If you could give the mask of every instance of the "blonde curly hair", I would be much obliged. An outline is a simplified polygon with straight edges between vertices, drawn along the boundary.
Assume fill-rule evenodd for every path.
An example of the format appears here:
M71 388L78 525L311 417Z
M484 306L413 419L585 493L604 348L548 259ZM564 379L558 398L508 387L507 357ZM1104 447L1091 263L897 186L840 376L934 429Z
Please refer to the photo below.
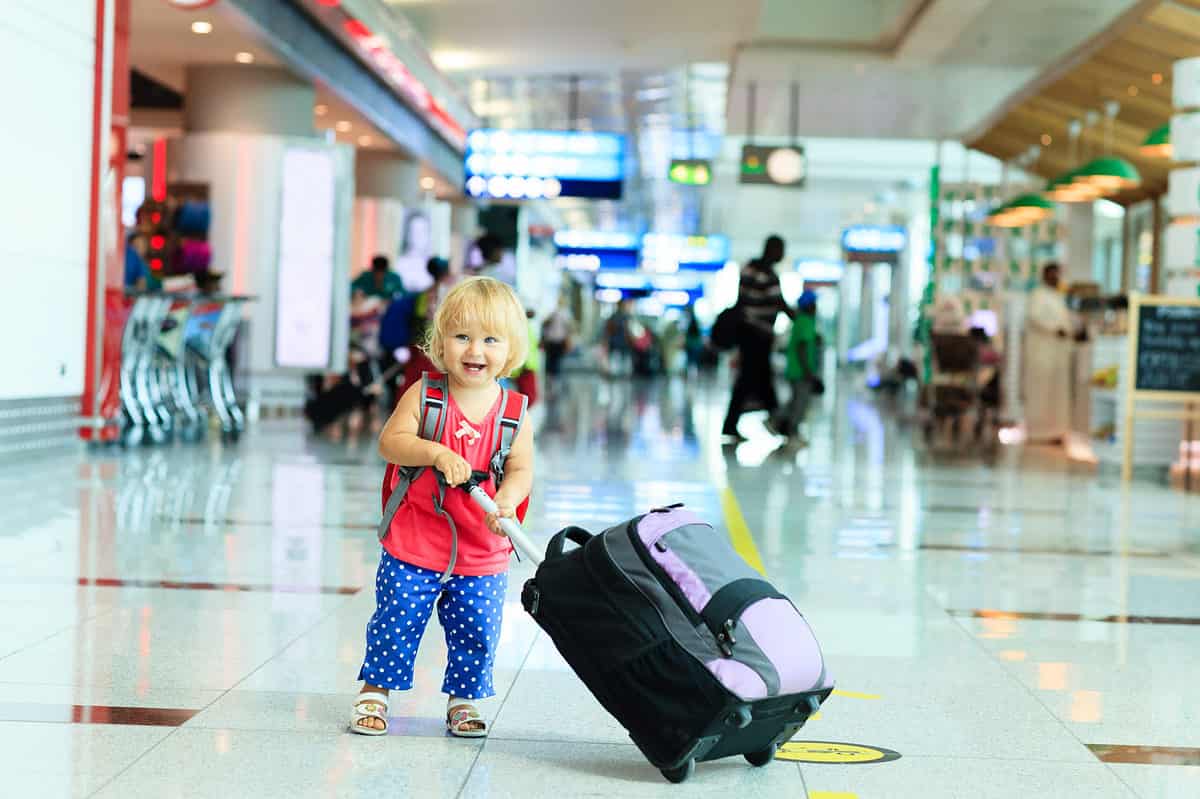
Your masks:
M513 290L503 282L490 277L473 277L464 280L453 288L437 308L423 349L439 370L445 373L444 342L452 331L477 322L482 329L506 341L509 345L508 357L499 376L507 376L527 359L529 345L528 325L524 308Z

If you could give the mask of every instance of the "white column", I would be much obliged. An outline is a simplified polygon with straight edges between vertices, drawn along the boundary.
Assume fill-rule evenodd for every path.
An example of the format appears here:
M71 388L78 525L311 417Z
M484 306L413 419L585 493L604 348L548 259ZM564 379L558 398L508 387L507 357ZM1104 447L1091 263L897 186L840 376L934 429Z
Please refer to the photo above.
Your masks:
M1166 228L1162 259L1162 292L1171 295L1194 298L1200 293L1200 280L1195 276L1200 264L1200 167L1188 166L1173 170L1169 175L1169 186L1166 209L1171 219ZM1174 162L1195 164L1200 158L1200 58L1190 58L1175 62L1173 78L1173 101L1177 112L1171 122L1171 138Z
M221 288L227 293L254 295L258 300L247 305L238 361L253 413L260 403L298 407L304 396L302 375L311 371L344 370L347 350L349 261L354 172L354 148L317 138L312 125L313 87L281 69L249 66L189 67L185 120L189 132L173 147L169 179L207 184L212 215L209 240L213 253L212 269L225 275ZM299 346L295 337L305 335L298 320L307 314L311 338Z
M420 168L417 163L404 159L398 153L358 150L355 163L355 189L351 265L351 274L356 275L369 267L370 259L376 255L387 256L410 290L422 290L426 283L426 265L429 255L428 236L406 236L406 210L417 212ZM414 217L411 221L416 227L423 223ZM416 253L418 239L425 243Z
M1095 220L1094 215L1094 205L1090 203L1073 203L1068 205L1066 261L1063 265L1063 279L1069 284L1094 281L1093 258Z
M0 107L5 108L5 122L0 125L0 163L3 167L4 189L0 196L0 260L3 277L0 293L0 338L4 353L4 375L0 382L0 401L53 397L79 397L84 386L88 283L91 162L96 21L95 3L48 3L20 0L4 4L0 38ZM107 140L108 123L102 120L102 129ZM97 295L103 297L103 282Z
M462 272L472 243L481 231L478 224L478 210L471 202L463 201L452 205L450 222L451 234L451 271L457 274Z

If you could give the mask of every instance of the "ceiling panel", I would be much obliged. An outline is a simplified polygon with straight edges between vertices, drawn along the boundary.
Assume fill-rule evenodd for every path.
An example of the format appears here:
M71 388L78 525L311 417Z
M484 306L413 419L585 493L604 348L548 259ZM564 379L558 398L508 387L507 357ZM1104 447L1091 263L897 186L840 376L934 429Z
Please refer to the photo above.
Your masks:
M914 15L927 3L922 0L812 0L802 3L791 0L763 0L755 37L758 41L781 41L870 46L889 48L910 23Z
M741 133L746 132L748 84L756 83L760 99L756 129L771 136L789 133L788 84L798 80L802 85L801 135L886 136L921 138L958 138L978 127L1013 94L1059 60L1127 14L1141 0L994 0L988 1L932 0L920 7L906 41L922 40L923 46L911 49L901 42L894 52L803 47L783 48L755 42L738 49L730 92L729 129Z
M1192 32L1188 21L1200 19L1200 14L1169 0L1144 3L1082 58L1066 63L1010 105L969 144L1000 158L1012 158L1038 144L1045 134L1052 136L1032 169L1048 179L1109 151L1133 162L1143 177L1143 186L1114 199L1125 202L1164 192L1171 162L1143 155L1139 148L1150 132L1171 120L1171 78L1173 62L1186 53L1200 56L1200 27ZM1110 127L1103 117L1092 127L1085 126L1074 148L1066 132L1073 121L1085 121L1090 111L1102 115L1105 101L1116 100L1120 108Z

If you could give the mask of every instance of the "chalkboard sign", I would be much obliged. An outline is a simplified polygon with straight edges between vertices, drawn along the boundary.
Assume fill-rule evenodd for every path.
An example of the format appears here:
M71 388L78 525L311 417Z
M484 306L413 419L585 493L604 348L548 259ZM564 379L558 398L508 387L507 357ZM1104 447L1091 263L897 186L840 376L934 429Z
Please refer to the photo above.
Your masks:
M1136 372L1135 391L1192 393L1200 394L1200 307L1193 305L1171 304L1158 305L1148 303L1139 305L1136 346Z

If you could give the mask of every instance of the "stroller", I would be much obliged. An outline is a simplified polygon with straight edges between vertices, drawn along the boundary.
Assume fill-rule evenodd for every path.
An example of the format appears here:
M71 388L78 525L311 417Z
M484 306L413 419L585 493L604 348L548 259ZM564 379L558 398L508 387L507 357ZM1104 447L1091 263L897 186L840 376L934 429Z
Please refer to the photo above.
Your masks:
M986 429L996 424L1000 399L998 378L994 377L985 384L981 384L983 365L981 361L982 343L978 337L970 334L935 334L931 336L933 370L930 380L923 388L922 398L926 413L923 429L927 443L932 442L938 427L949 423L953 442L957 442L961 439L963 420L969 417L974 420L973 439L977 442L982 441Z

